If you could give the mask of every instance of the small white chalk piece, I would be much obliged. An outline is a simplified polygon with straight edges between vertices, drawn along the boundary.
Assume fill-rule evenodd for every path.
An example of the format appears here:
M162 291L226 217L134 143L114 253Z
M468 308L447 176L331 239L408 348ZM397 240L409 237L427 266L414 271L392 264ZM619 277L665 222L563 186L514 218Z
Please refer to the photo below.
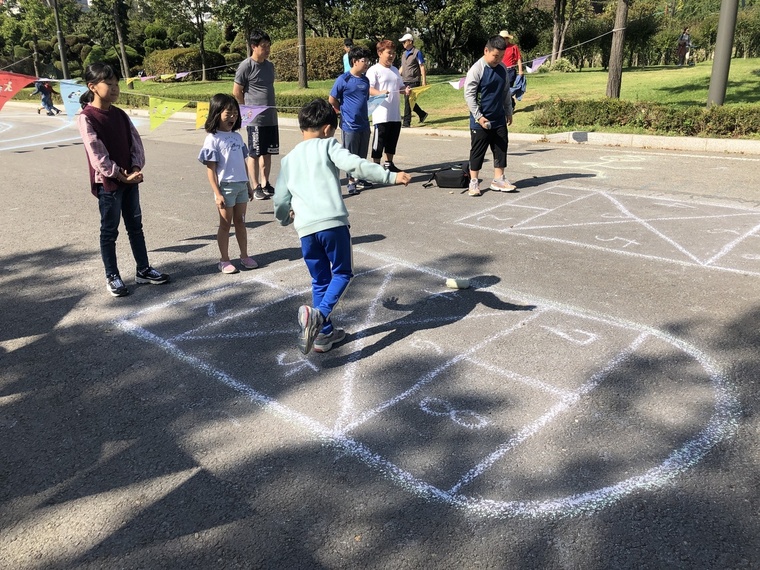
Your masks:
M446 287L454 289L466 289L470 287L469 279L456 279L450 278L446 280Z

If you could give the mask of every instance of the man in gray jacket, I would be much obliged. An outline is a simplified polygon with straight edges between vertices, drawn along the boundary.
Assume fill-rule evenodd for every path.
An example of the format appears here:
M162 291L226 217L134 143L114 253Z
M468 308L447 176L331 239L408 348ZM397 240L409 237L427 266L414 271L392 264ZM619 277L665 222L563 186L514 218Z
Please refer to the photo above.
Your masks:
M506 46L504 38L498 35L489 38L484 49L484 55L468 71L465 82L464 95L470 114L471 146L469 164L471 178L469 188L469 196L481 196L478 177L486 152L490 146L493 155L494 176L489 188L494 191L507 192L515 192L517 187L507 180L504 173L507 163L508 132L507 128L512 122L513 111L511 101L508 73L502 60Z
M426 71L424 58L421 52L413 46L413 36L407 32L398 40L402 43L404 50L401 55L401 62L400 73L405 86L412 88L426 85ZM409 95L405 95L404 113L402 123L402 127L410 127L412 109L410 108ZM418 116L421 124L425 121L428 115L425 111L420 108L415 101L414 111Z

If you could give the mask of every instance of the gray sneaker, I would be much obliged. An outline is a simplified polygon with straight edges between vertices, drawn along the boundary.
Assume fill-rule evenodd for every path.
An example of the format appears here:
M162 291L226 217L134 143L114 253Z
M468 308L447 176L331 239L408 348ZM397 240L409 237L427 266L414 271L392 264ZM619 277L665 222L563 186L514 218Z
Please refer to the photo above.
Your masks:
M298 321L300 329L299 340L299 348L303 354L308 354L311 350L315 340L324 323L324 317L318 309L305 305L299 307L298 316Z
M324 353L329 351L333 345L343 341L346 335L345 330L338 328L334 328L332 332L328 334L319 333L316 338L313 345L313 350L318 353Z
M471 178L468 188L468 196L481 196L481 193L479 185L479 180L476 178Z
M507 192L517 192L516 186L508 181L504 176L493 180L489 188L494 191Z
M269 198L269 197L264 191L260 185L259 185L254 189L253 196L255 200L265 200Z

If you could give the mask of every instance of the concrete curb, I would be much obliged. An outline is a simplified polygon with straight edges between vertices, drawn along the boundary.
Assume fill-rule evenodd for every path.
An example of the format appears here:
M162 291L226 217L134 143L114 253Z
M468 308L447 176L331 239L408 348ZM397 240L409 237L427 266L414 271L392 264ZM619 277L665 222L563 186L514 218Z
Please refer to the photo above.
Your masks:
M686 151L752 155L760 155L760 140L740 139L724 139L689 137L604 133L579 131L549 134L509 133L509 140L531 143L572 144L599 146ZM469 130L439 129L424 127L414 127L401 131L405 135L440 137L469 138ZM173 114L169 120L195 122L195 113L181 111ZM281 126L299 128L296 118L282 117L278 120ZM131 116L148 117L148 111L143 109L125 109ZM29 107L30 103L18 102L7 102L5 107Z

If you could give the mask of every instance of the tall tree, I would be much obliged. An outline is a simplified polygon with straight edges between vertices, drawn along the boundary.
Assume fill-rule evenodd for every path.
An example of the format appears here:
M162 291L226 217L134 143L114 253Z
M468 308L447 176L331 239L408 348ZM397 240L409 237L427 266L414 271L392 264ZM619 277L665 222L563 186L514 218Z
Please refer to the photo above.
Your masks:
M158 12L162 14L162 19L177 21L187 24L193 31L198 42L201 61L202 81L206 81L207 77L206 72L206 53L204 44L206 19L211 15L213 8L210 0L153 0L153 6Z
M606 95L611 98L619 98L621 89L622 77L623 48L625 36L625 30L629 5L629 0L618 0L615 22L615 30L613 34L609 66L608 79Z
M590 2L586 0L554 0L553 15L553 26L551 63L553 64L557 58L562 57L562 53L567 32L573 20L582 16L591 9Z

